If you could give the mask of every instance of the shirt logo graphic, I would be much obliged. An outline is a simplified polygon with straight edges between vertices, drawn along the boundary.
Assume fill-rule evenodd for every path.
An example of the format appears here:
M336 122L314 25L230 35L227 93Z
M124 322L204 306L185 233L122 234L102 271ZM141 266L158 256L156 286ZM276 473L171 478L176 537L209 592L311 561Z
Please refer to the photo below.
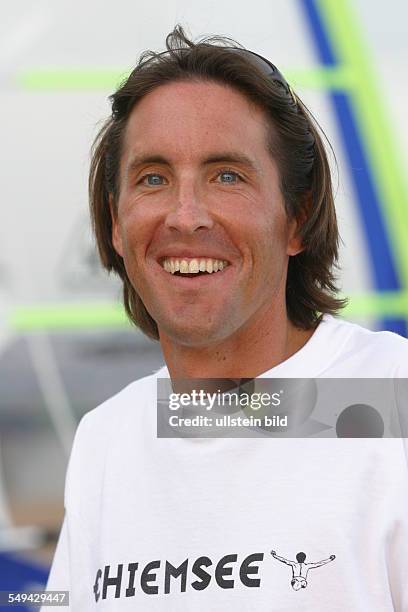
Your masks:
M292 567L292 574L291 587L296 591L306 588L308 584L307 579L308 573L310 569L317 568L330 562L335 559L335 555L332 555L327 559L312 563L305 563L306 555L303 551L296 554L296 562L277 555L276 551L272 550L271 554L273 558Z

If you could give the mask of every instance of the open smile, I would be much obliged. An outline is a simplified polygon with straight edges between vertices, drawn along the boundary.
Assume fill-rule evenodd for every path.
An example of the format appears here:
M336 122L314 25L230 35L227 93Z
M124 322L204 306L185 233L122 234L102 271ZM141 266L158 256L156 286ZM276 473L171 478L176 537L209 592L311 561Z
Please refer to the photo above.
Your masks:
M202 257L186 258L188 257L163 257L158 263L167 280L176 286L193 288L202 286L211 285L226 278L230 271L231 265L227 260L214 258Z
M196 274L212 274L221 271L229 265L228 260L206 257L193 257L189 258L183 257L163 257L160 262L161 266L168 272L179 275Z

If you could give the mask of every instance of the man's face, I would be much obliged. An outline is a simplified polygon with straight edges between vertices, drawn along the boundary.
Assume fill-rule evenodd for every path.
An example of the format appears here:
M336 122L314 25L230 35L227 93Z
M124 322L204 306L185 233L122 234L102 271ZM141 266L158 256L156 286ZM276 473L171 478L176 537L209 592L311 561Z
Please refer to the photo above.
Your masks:
M288 223L280 190L277 167L268 150L268 126L264 113L238 92L224 85L211 82L180 82L161 86L143 98L130 115L125 135L120 170L120 191L117 203L117 214L113 214L113 240L116 251L123 257L129 279L158 326L160 335L184 345L203 346L223 340L271 317L276 309L284 309L286 276L288 256L299 251L294 222ZM211 269L216 260L229 263L221 271L184 275L167 271L176 267L177 260L184 270L195 259L199 268Z

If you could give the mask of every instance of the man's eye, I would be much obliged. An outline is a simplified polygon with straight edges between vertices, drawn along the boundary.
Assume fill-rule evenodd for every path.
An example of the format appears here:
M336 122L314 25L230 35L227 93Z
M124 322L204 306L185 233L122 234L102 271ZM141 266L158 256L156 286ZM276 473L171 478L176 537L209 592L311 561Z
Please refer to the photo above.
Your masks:
M228 184L235 184L241 180L241 178L239 174L233 171L223 171L218 174L217 178L221 183Z
M148 174L143 177L140 181L140 183L141 183L148 186L159 186L164 184L164 177L161 175L151 173L153 174Z
M239 174L233 171L222 171L217 175L217 179L222 183L227 184L235 184L241 180L241 178ZM139 182L143 184L149 186L160 186L165 184L165 178L159 174L155 174L151 173L144 176Z

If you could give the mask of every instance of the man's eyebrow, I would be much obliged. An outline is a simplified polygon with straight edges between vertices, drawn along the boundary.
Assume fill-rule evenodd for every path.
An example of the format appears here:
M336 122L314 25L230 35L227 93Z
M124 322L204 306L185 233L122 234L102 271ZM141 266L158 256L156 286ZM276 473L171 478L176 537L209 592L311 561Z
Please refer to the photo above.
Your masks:
M258 164L251 158L245 154L237 152L227 152L213 153L202 160L202 165L209 165L219 163L238 163L256 172L260 172ZM132 158L127 167L127 173L130 174L140 166L148 164L158 164L170 166L172 165L170 161L161 155L151 154L153 155L137 155Z
M170 163L167 159L160 155L137 155L132 158L128 165L127 169L127 173L129 174L142 165L151 164L157 164L170 165Z
M249 167L252 171L260 172L260 169L257 163L251 158L245 154L236 152L230 152L226 151L208 156L204 159L203 164L208 165L218 163L238 163L244 166Z

